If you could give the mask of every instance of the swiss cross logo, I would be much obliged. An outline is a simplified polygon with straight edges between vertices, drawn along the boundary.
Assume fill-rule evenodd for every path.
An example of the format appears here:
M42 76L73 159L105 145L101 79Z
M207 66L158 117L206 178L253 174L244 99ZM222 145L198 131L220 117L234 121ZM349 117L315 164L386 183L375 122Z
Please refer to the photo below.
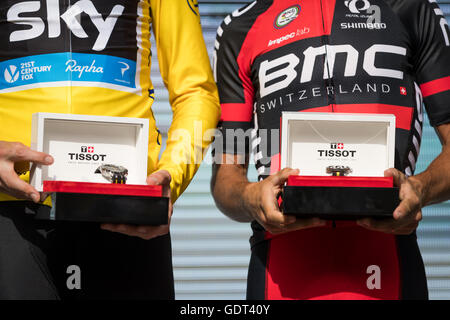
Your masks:
M330 146L331 149L344 149L344 144L342 143L331 143Z
M82 146L81 148L81 152L84 153L94 153L94 147L92 146Z
M407 95L407 91L405 87L400 87L400 93L401 95L405 95L406 96Z

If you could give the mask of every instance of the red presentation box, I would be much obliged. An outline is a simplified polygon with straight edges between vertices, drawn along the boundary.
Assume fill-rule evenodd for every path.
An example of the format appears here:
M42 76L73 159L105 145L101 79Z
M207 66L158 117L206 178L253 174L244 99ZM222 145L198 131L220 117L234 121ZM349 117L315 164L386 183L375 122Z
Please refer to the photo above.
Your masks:
M399 189L393 186L393 177L363 177L309 176L290 176L284 189L282 206L284 214L294 215L307 218L316 217L332 220L352 220L366 217L381 218L388 218L392 217L393 212L400 202L399 197Z
M135 185L100 183L57 181L44 181L43 186L43 191L51 194L52 200L52 208L49 215L47 211L38 212L36 218L41 219L67 221L114 223L120 223L138 225L163 225L168 223L168 213L169 201L168 197L163 197L162 192L162 186Z

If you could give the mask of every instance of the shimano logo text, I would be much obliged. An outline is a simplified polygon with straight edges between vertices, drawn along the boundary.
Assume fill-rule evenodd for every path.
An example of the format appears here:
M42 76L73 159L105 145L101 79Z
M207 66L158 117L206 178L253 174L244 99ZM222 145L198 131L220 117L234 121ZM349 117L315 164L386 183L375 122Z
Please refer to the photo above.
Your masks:
M361 22L363 23L341 23L341 29L373 29L377 30L386 29L387 27L386 23L367 23Z

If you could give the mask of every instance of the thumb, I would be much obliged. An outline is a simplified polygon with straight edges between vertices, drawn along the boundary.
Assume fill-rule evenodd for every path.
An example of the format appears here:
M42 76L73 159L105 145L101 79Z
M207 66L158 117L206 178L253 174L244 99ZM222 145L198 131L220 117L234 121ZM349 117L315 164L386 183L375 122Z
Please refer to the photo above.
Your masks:
M160 170L151 174L147 177L146 181L148 185L169 185L171 181L171 177L170 173L166 170Z
M404 182L405 178L404 174L398 170L394 168L391 168L384 171L384 176L387 177L393 177L393 179L394 185L398 187L399 186Z
M276 173L275 175L271 176L272 183L275 185L279 185L284 184L287 180L289 176L293 175L297 175L299 174L299 170L297 169L286 168Z

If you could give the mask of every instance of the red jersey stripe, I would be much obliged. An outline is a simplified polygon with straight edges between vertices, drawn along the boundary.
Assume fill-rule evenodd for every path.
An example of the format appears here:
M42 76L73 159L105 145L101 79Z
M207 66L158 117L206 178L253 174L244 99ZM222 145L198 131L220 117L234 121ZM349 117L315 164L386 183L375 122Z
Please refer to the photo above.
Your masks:
M446 77L434 80L420 85L420 88L422 92L423 97L427 97L435 94L449 90L450 90L450 76Z
M79 182L67 181L44 181L43 186L44 192L56 192L69 193L96 194L119 195L137 196L156 197L162 197L162 186L140 185L126 185L122 184L100 183Z
M252 118L252 116L253 110L243 103L223 103L225 104L221 104L221 121L225 121L246 122L250 122Z

